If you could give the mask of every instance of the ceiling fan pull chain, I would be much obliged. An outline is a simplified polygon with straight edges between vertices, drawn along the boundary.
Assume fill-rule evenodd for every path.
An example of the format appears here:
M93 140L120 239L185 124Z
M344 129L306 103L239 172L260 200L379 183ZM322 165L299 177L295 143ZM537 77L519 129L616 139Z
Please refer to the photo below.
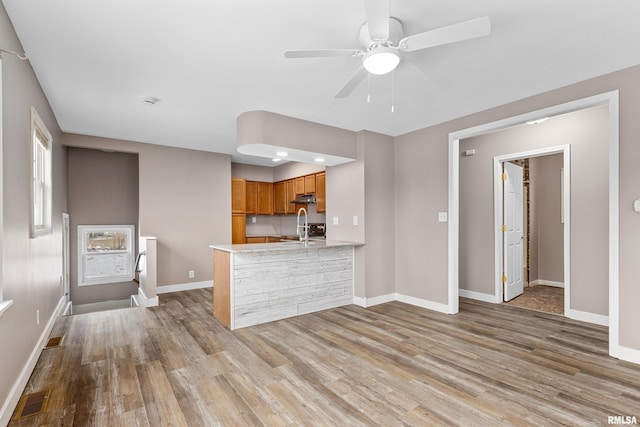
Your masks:
M367 73L367 103L370 103L370 75L371 74Z
M394 113L395 109L394 101L395 99L395 93L394 74L395 74L392 70L391 75L391 112Z

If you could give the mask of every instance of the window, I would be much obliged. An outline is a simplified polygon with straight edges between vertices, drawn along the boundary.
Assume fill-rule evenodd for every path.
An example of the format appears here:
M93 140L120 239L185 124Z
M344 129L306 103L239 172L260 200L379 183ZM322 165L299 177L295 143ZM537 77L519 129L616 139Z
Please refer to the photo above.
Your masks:
M78 276L79 286L93 285L131 281L134 277L134 256L135 252L134 237L135 225L79 225L78 230Z
M34 238L51 233L52 197L52 137L37 113L34 107L31 107L31 158L32 162L31 205L31 237Z

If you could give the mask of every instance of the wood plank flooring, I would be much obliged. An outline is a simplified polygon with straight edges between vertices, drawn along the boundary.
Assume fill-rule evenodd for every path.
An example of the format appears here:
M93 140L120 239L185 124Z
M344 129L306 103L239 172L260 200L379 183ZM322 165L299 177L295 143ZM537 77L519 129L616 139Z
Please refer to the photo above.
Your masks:
M461 300L459 315L444 315L395 301L366 309L352 305L230 332L212 317L211 288L163 295L159 308L135 308L63 317L56 323L52 336L65 334L62 346L44 350L25 391L52 390L46 413L12 422L10 426L304 426L432 426L607 425L609 415L640 416L640 366L607 357L607 328L503 305Z

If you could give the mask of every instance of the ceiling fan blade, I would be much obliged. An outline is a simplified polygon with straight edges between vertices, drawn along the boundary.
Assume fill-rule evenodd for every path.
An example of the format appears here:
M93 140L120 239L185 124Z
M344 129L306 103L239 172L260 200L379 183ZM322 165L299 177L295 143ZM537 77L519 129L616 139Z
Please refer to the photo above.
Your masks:
M363 67L360 67L344 85L334 97L335 98L344 98L348 97L353 90L364 80L368 73Z
M389 0L365 0L365 8L369 33L372 40L387 40L389 36L389 23L390 11Z
M399 43L400 50L409 52L447 44L488 35L491 29L491 23L489 18L485 16L456 24L425 32L403 38Z
M356 49L321 49L317 50L293 50L285 51L284 56L289 59L294 58L307 58L330 57L350 57L359 56L362 52Z

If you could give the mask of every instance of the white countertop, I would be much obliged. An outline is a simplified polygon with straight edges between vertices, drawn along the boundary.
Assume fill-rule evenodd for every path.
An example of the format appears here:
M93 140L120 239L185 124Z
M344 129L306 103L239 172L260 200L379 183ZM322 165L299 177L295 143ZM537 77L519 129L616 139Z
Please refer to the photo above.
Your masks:
M359 246L364 245L363 243L347 241L329 240L310 240L306 245L299 241L291 241L271 243L243 244L232 244L212 245L208 246L211 248L233 253L246 252L283 251L296 251L320 248L346 246Z

